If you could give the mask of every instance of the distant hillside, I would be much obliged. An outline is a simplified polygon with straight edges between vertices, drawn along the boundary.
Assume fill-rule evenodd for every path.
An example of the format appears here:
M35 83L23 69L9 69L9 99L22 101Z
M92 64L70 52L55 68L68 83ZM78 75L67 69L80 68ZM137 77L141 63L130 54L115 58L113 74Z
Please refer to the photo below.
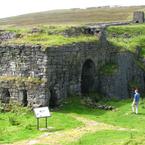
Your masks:
M132 17L133 11L141 10L145 11L145 6L134 6L130 7L112 7L114 8L106 7L95 8L79 9L60 10L57 10L42 12L28 14L12 17L1 19L0 20L0 25L24 25L28 25L47 24L79 24L90 23L101 22L120 21L125 21L132 20Z

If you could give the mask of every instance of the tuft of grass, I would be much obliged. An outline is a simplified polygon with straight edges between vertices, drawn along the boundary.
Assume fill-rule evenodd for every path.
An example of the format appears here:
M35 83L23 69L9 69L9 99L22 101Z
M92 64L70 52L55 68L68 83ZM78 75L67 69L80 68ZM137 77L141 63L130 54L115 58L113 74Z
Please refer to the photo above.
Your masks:
M144 63L140 62L142 61L135 60L135 63L144 71L145 71L145 67Z
M9 119L9 123L13 126L21 125L19 124L21 123L17 120L17 116L16 115L14 116L10 116Z

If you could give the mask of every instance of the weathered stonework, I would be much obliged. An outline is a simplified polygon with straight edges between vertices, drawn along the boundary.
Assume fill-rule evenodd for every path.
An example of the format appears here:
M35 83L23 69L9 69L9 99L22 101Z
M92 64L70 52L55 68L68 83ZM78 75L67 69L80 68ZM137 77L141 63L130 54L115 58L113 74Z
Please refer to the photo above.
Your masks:
M135 13L134 11L133 18L133 22L136 23L144 23L144 12L142 11L136 11Z
M144 92L145 83L144 76L145 76L144 72L136 63L136 62L135 58L133 54L128 52L121 52L123 53L118 53L114 56L112 61L118 64L118 70L115 74L106 76L102 76L100 77L101 91L104 95L108 95L107 96L112 98L112 97L120 99L128 98L133 96L130 96L130 92L132 88L130 88L130 83L135 81L140 86L135 86L140 88L140 92Z
M5 97L9 98L10 99L18 101L24 105L26 101L27 102L29 103L25 105L30 105L34 106L35 104L38 105L43 105L48 104L48 91L46 87L47 85L47 78L46 74L47 62L47 57L46 52L42 51L40 46L26 46L24 45L18 46L14 45L16 46L1 46L0 49L0 61L1 65L0 70L0 95L4 103L5 101ZM7 94L7 96L4 95Z
M144 89L145 83L144 71L136 64L135 59L137 59L133 54L129 52L125 52L121 53L117 51L114 47L110 45L106 39L106 35L103 29L99 32L100 39L99 43L95 42L90 42L74 43L72 44L54 47L49 47L46 49L39 45L32 46L28 45L22 45L0 46L0 65L1 63L0 72L0 97L3 102L9 102L10 100L17 101L26 106L46 106L44 105L56 106L61 103L63 99L71 95L81 95L92 92L100 92L104 94L109 97L121 98L125 98L129 97L129 82L134 80L139 82L141 91L145 90ZM104 65L111 62L115 62L118 66L118 72L110 76L102 75L100 73L100 68Z
M69 95L73 95L77 94L79 95L83 92L81 91L82 81L82 72L84 65L86 62L94 64L95 73L93 78L95 83L92 87L92 91L98 89L99 76L98 78L98 76L99 68L107 62L110 57L108 52L109 48L100 48L95 42L93 43L82 43L70 45L62 46L63 47L48 48L48 73L49 87L52 91L50 92L55 92L55 90L58 94L54 96L59 100L63 97L61 96L66 97Z

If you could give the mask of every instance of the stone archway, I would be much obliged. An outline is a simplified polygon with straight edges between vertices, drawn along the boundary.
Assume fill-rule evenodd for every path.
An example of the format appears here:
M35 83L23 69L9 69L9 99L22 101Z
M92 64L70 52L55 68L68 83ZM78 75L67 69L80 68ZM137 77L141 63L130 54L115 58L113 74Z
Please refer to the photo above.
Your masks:
M54 108L58 106L58 100L56 90L53 88L50 89L50 93L49 106L50 108Z
M29 104L28 103L27 90L25 88L24 90L20 90L19 92L19 96L21 104L25 107Z
M23 96L23 98L22 103L25 108L28 104L27 94L27 90L22 90Z
M81 78L81 93L84 94L88 94L92 92L94 92L95 80L95 71L96 73L95 69L95 65L94 63L91 59L87 59L89 60L86 60L84 64L83 63Z
M8 89L9 88L2 88L1 97L2 104L3 103L9 103L10 101L10 96L11 98L10 93Z

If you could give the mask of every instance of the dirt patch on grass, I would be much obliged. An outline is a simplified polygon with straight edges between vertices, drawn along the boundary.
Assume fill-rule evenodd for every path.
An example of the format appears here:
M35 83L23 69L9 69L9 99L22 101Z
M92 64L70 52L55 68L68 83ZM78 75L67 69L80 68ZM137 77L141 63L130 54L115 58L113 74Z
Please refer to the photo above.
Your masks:
M14 144L3 144L6 145L39 145L62 145L66 143L67 142L72 142L76 141L81 138L84 134L89 133L93 133L97 131L106 130L117 130L128 131L131 129L123 128L119 127L103 123L94 121L95 120L88 119L84 117L79 117L81 116L75 115L73 113L72 118L73 116L75 120L76 119L84 123L84 125L83 127L79 127L69 130L62 131L58 131L51 133L52 132L42 134L42 135L35 139L28 140L12 143Z

